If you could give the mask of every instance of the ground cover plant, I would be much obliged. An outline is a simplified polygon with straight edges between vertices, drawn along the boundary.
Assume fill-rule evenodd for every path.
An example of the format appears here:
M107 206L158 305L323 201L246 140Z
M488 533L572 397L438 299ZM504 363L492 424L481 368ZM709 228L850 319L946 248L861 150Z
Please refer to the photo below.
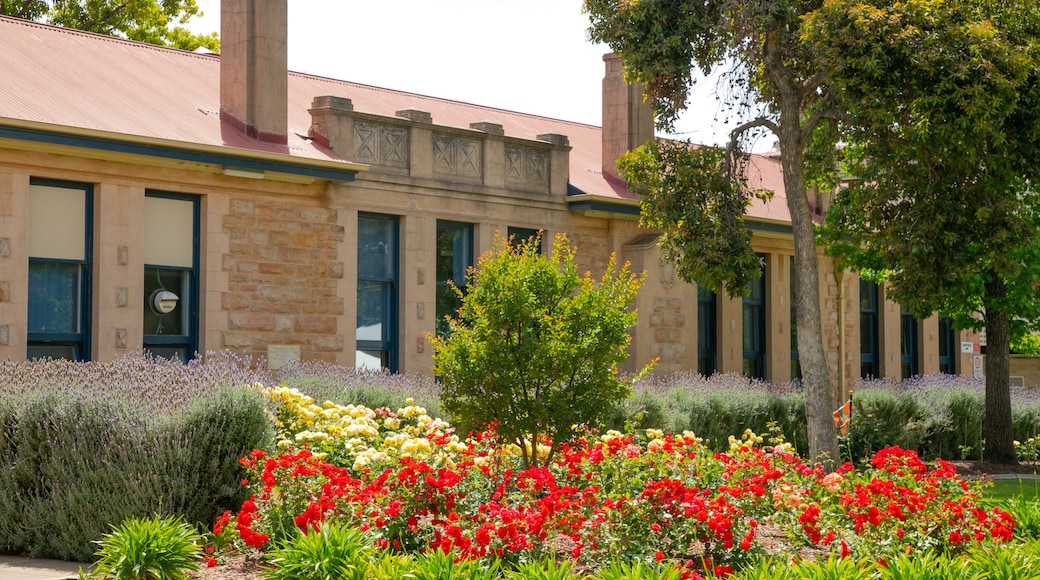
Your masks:
M531 562L564 561L586 574L612 562L663 562L687 576L741 572L767 555L784 560L839 558L853 562L892 561L906 554L960 554L980 545L1012 541L1013 516L999 507L984 507L978 498L984 483L960 479L951 465L940 460L928 465L913 451L890 447L876 454L867 468L858 470L847 464L833 474L802 462L778 431L763 437L750 430L723 452L710 450L693 433L669 434L655 429L601 433L590 431L560 447L555 461L525 468L519 448L488 431L461 438L445 423L412 404L396 411L320 403L292 388L280 387L266 391L277 403L278 453L256 450L244 459L251 496L237 513L226 512L221 519L236 530L239 544L267 550L332 523L353 527L369 535L375 549L391 553L446 553L512 571ZM527 452L548 455L542 441Z

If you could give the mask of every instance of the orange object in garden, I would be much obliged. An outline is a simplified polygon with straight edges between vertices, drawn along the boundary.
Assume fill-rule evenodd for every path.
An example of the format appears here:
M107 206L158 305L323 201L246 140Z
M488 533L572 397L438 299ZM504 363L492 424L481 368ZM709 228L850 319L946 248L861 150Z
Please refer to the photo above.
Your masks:
M846 436L849 423L851 419L852 405L852 395L850 391L849 399L837 410L833 414L835 426L836 428L840 427L842 436Z

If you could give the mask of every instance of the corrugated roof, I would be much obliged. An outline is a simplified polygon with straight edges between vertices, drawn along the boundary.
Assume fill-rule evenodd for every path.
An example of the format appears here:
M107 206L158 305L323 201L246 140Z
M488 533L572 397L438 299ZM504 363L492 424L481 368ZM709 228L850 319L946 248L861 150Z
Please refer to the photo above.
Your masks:
M472 122L489 121L503 125L505 135L534 140L538 134L557 133L568 136L570 147L570 185L589 195L616 200L637 200L621 180L601 174L601 132L599 127L316 76L290 72L288 86L288 147L249 139L220 122L219 56L176 50L0 16L0 117L195 144L231 147L286 154L303 159L341 160L337 154L305 139L312 122L308 110L316 96L333 95L351 99L355 111L390 116L400 109L415 108L429 112L437 125L468 128ZM758 156L750 177L753 185L777 190L777 195L771 202L754 201L749 216L789 221L778 162Z

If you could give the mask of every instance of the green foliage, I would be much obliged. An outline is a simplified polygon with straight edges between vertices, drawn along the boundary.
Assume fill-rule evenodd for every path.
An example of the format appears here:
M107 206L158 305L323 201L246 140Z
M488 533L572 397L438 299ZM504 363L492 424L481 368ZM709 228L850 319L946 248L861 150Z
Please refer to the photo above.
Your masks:
M262 577L268 580L295 580L303 578L314 580L367 580L369 567L373 559L373 548L370 539L364 532L336 522L324 522L319 529L305 533L299 530L293 537L284 539L276 549L269 551L265 556L270 566L262 571Z
M429 337L434 349L434 372L443 379L442 405L455 424L467 430L492 425L505 440L516 442L524 452L525 463L538 464L537 454L528 454L526 442L533 446L547 436L553 444L571 439L581 425L594 424L614 403L630 395L630 385L618 377L617 365L627 357L628 329L636 323L636 312L630 308L643 279L629 272L627 264L618 271L612 257L599 284L594 283L590 274L580 277L574 261L575 251L562 235L556 238L551 256L540 254L537 239L514 245L504 238L496 240L496 250L482 256L477 267L470 272L458 319L449 320L451 331L447 337Z
M202 553L199 546L202 539L196 530L179 518L154 516L150 518L132 518L123 522L100 540L94 572L90 578L121 580L177 580L190 578L189 572L198 571Z
M751 194L743 178L731 170L727 152L716 148L693 147L687 142L653 141L625 155L619 162L619 171L633 189L646 193L640 201L642 226L664 231L659 241L665 258L676 264L676 273L685 281L694 282L716 293L725 288L731 297L746 295L749 281L762 275L761 260L751 248L751 232L744 223L744 215L750 203Z
M523 562L514 569L507 571L504 577L508 580L581 580L582 576L574 571L573 565L566 561L558 562L552 558L547 560Z
M597 576L598 580L680 580L682 576L682 569L674 565L661 563L651 564L635 561L615 561L600 570Z
M941 0L937 1L839 0L826 3L806 19L803 34L820 59L834 64L829 78L844 107L845 170L853 180L840 194L827 215L828 238L837 243L828 251L847 259L850 266L887 269L887 288L920 319L936 311L952 316L958 328L987 326L990 364L986 430L992 456L1013 461L1006 372L1007 339L1040 327L1040 289L1034 283L1040 276L1040 196L1031 185L1040 177L1035 160L1040 148L1040 43L1040 10L1033 1Z
M183 26L193 17L202 15L195 0L54 0L49 2L41 0L2 0L0 4L0 14L30 20L42 20L55 25L164 46L188 50L204 47L219 52L219 41L215 32L208 35L194 34Z
M457 554L440 550L433 550L425 553L416 558L411 574L415 580L494 580L501 577L500 571L496 563L486 567L480 561L457 558Z
M182 411L165 416L148 413L129 399L124 403L96 392L37 394L0 398L0 490L0 551L25 552L44 557L86 561L94 554L91 542L104 534L109 526L135 516L143 517L156 511L183 516L186 521L209 524L221 510L232 509L242 501L241 472L237 461L252 449L269 445L272 429L260 394L249 387L230 387L187 405Z

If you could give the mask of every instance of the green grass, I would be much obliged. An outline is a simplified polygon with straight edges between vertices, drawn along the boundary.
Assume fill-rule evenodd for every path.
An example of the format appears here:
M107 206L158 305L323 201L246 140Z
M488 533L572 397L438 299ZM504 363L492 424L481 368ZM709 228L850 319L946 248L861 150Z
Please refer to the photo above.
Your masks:
M996 501L1001 501L1010 499L1014 497L1019 497L1027 501L1031 501L1040 497L1040 480L1036 479L1003 479L994 481L992 486L988 488L984 494L985 500Z

